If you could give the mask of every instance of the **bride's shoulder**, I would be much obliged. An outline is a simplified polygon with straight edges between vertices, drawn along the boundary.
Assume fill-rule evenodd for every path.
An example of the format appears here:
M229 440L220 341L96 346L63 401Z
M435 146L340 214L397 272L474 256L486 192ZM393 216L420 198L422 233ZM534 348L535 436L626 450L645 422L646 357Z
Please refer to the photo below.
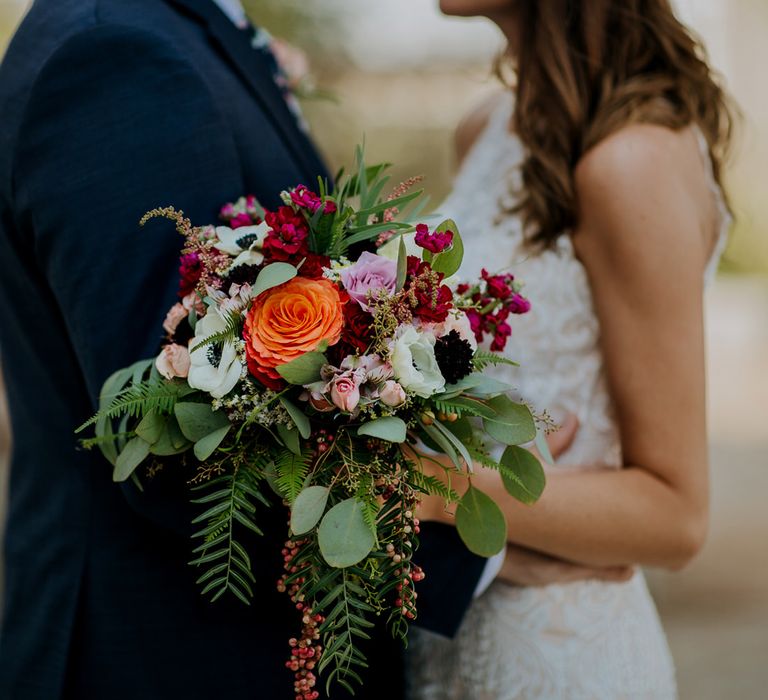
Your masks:
M510 99L507 91L499 91L487 97L468 112L458 125L455 134L455 145L458 161L462 162L486 127L492 115L505 99Z
M695 136L690 128L676 130L655 124L638 123L625 126L603 139L585 153L576 166L574 177L578 194L588 194L596 190L605 194L606 190L619 194L625 189L637 191L638 186L658 186L676 179L691 176L691 170L701 169L701 155Z

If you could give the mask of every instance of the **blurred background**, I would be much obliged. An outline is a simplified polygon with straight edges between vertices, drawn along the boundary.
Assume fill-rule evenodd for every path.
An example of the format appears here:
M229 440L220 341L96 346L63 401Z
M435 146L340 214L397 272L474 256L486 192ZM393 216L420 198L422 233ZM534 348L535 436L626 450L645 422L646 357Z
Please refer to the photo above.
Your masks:
M648 573L677 664L682 700L749 700L768 697L768 508L764 505L768 486L768 195L765 182L768 159L768 92L763 71L768 62L768 3L764 0L677 0L679 15L704 37L715 66L721 71L744 113L736 150L727 177L738 220L717 282L708 295L709 378L713 484L712 532L704 552L691 567L679 574ZM350 162L354 146L365 136L369 160L393 160L402 179L421 172L436 205L449 189L455 168L452 144L454 126L472 105L500 88L489 67L503 44L497 30L486 21L445 19L438 13L435 0L244 0L254 22L307 49L319 87L333 95L333 100L306 100L304 106L315 135L333 168ZM0 0L0 55L29 3L24 0ZM0 477L7 478L9 435L0 385Z

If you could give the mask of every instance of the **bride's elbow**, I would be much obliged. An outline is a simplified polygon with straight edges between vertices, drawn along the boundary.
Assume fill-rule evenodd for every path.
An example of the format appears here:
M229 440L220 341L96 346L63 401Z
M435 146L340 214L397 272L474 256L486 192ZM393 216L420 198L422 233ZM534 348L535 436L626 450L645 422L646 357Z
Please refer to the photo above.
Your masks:
M708 533L708 516L706 512L692 513L681 519L677 532L669 552L669 557L665 567L673 571L679 571L685 568L698 556L706 541Z

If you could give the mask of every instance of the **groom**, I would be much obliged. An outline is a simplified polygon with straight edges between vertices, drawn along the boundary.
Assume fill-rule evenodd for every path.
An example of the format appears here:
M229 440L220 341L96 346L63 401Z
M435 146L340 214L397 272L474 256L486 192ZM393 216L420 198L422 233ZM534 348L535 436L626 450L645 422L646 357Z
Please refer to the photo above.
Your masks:
M290 697L292 676L284 667L290 639L301 626L296 612L275 589L286 516L279 503L263 515L265 536L251 544L258 585L251 608L234 601L211 604L200 597L190 568L184 476L168 468L146 484L145 494L112 484L110 468L97 453L78 450L73 429L91 414L103 380L115 369L156 353L164 312L175 298L180 237L159 222L139 231L137 220L151 207L174 204L196 222L214 221L218 206L242 194L253 194L268 207L277 205L282 188L328 176L324 165L275 81L276 64L269 51L252 46L253 32L236 0L37 0L14 38L0 70L0 297L3 309L0 340L12 415L14 448L5 549L5 595L0 642L0 698L7 700L57 700L274 699ZM425 525L419 562L430 574L421 587L421 625L448 635L456 630L487 563L465 551L452 528ZM367 651L372 666L360 698L402 698L400 650L385 632L378 634Z

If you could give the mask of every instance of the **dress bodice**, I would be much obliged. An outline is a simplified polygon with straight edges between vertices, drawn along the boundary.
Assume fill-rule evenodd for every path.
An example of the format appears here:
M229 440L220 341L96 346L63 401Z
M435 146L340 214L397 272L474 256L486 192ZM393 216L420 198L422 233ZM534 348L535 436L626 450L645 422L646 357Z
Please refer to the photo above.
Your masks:
M621 462L620 443L603 369L603 360L599 344L599 325L585 268L575 255L570 235L561 235L553 249L531 253L524 245L522 221L518 215L501 212L510 208L519 183L519 169L524 153L521 142L509 129L513 106L511 98L504 97L493 112L485 129L468 155L442 211L456 220L465 241L465 254L462 276L475 280L483 267L492 272L511 272L525 284L525 293L532 302L532 312L511 319L513 332L504 354L520 363L520 368L501 367L493 371L515 386L521 397L539 411L547 409L556 420L566 413L576 413L581 426L573 445L561 461L571 465L619 466ZM730 218L710 168L708 175L720 212L722 231L718 245L706 272L708 278L714 276ZM708 168L710 163L703 137L699 134L703 154Z

